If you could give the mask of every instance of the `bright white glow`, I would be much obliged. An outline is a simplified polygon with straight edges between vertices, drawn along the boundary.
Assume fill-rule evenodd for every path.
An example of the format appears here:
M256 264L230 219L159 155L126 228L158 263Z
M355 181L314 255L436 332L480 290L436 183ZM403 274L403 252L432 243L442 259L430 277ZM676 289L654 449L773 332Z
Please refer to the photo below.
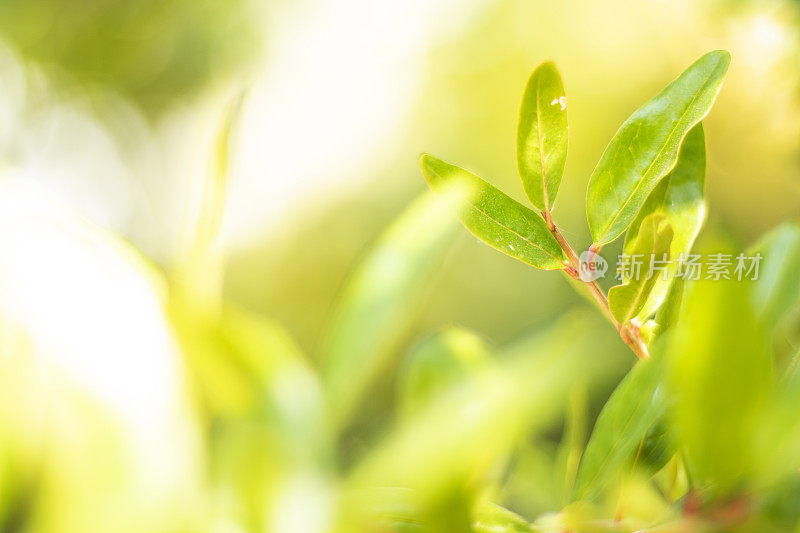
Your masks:
M191 413L187 406L180 358L162 309L157 278L123 243L67 214L41 189L28 183L6 181L0 184L0 322L27 333L34 357L78 385L110 412L115 423L112 427L99 419L98 424L124 442L124 453L130 453L135 485L156 502L162 490L191 480L196 452Z
M126 161L127 157L107 130L98 122L84 100L60 98L35 66L23 63L4 44L0 42L0 129L0 160L4 176L15 176L32 185L45 186L74 211L105 227L120 231L127 229L131 215L142 203L141 192ZM124 120L129 144L138 146L134 139L141 140L141 118L124 105L114 105L119 119ZM110 106L112 99L107 98L103 101Z
M231 196L224 229L225 241L246 244L276 230L278 221L291 218L292 207L309 198L323 201L330 195L349 191L368 177L370 170L379 164L419 96L425 64L425 54L432 44L453 35L490 0L317 0L291 3L290 11L277 18L280 25L267 31L272 37L263 77L250 92L234 150Z
M332 491L330 485L316 475L310 474L294 474L281 488L274 501L270 503L271 513L271 525L265 530L271 533L324 533L332 530L333 504Z
M774 20L764 15L760 15L752 18L750 31L752 43L762 52L772 52L785 47L789 42L789 37L786 28Z
M765 77L776 64L787 60L797 40L797 33L778 20L764 14L757 14L752 16L734 20L731 24L731 34L734 44L734 55L736 62L746 66L751 76Z

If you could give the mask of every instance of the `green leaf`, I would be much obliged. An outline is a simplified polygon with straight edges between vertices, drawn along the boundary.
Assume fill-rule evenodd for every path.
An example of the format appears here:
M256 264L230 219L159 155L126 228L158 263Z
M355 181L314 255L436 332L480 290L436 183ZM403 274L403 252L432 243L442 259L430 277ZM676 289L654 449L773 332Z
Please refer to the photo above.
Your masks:
M668 407L668 398L660 385L664 368L663 358L657 357L638 363L619 385L606 403L598 418L580 464L574 495L575 500L597 498L606 486L621 475L625 475L632 467L641 443L652 429L664 416Z
M528 516L536 516L540 513L552 509L560 508L564 505L561 499L563 487L563 483L554 476L558 469L555 446L546 436L522 443L514 450L513 457L509 463L502 483L502 502L514 505L516 509L524 510Z
M655 325L652 338L656 339L661 335L673 327L677 323L680 313L685 284L684 278L675 278L670 285L667 294L657 312L655 319Z
M688 468L695 483L702 487L708 487L720 496L735 490L754 473L757 457L756 444L771 380L771 359L767 353L761 332L751 309L749 284L733 280L696 282L689 290L680 321L671 334L667 345L668 367L668 393L675 401L674 424L684 449Z
M664 216L672 228L673 236L669 250L670 262L663 276L659 276L651 288L639 316L640 322L644 322L650 314L666 303L679 303L681 287L671 291L676 283L683 285L681 280L675 278L678 268L678 259L689 252L701 228L705 214L704 192L705 170L706 161L704 133L701 122L689 132L680 149L676 166L666 177L661 180L645 202L626 235L625 249L628 253L636 240L642 223L647 216L655 214ZM665 323L678 317L667 314L660 314L658 319L651 323L653 340L670 326Z
M762 255L758 279L754 281L752 295L755 312L764 324L777 324L789 311L800 303L800 245L800 227L793 223L785 223L772 231L751 248L750 255L758 253Z
M555 466L556 482L560 484L560 497L558 501L560 508L569 503L573 492L581 457L586 444L587 431L588 427L587 422L588 409L587 386L579 382L571 391L566 408L564 427L559 445L556 451Z
M223 257L217 245L225 204L231 146L237 120L240 114L245 94L240 94L228 103L220 118L208 158L208 169L206 173L201 206L196 225L188 247L175 275L175 286L184 293L182 297L195 299L194 305L214 307L220 305L223 279Z
M642 222L650 214L659 213L664 215L672 228L673 236L670 252L671 258L678 258L680 254L689 252L701 228L705 215L704 190L706 159L705 137L702 123L698 123L687 135L680 149L675 168L661 180L649 196L640 210L626 235L626 245L635 240Z
M410 416L422 409L438 396L448 392L453 388L467 385L492 365L492 359L488 348L480 337L464 329L451 327L439 334L423 341L412 350L404 360L399 371L398 394L398 406L403 416Z
M457 214L465 227L479 239L500 251L523 262L540 269L551 270L564 268L567 264L563 251L541 216L512 199L474 174L424 153L420 159L422 171L431 188L438 192L447 192L456 189L463 200Z
M419 502L425 504L436 501L454 487L464 487L478 482L525 436L542 427L560 413L574 374L580 372L589 380L608 370L589 349L594 344L594 328L584 329L585 324L594 324L596 319L576 320L574 314L539 336L537 342L526 343L525 349L507 356L489 372L482 373L475 386L440 396L423 411L402 421L371 454L366 457L354 471L350 482L354 487L395 486L414 490Z
M287 398L291 391L303 398L303 406L320 408L321 396L318 380L299 348L281 326L233 306L224 305L212 313L196 306L194 300L186 300L179 294L170 298L168 310L171 324L183 351L197 393L208 412L219 417L231 417L249 414L271 402L280 407L290 405L295 399ZM293 413L298 427L300 410ZM292 388L284 387L289 382L294 383Z
M323 362L323 375L333 419L338 424L344 423L377 376L387 367L405 333L413 320L428 283L440 265L458 228L451 215L455 199L452 195L441 196L426 194L413 203L381 237L347 282L335 307L321 342L320 355Z
M587 216L595 246L600 246L616 239L631 223L658 181L671 171L676 162L680 145L689 131L707 115L719 91L730 61L730 55L724 51L714 51L703 56L651 100L633 114L621 127L609 144L590 178L587 193Z
M608 296L610 309L616 320L624 324L635 318L643 318L649 316L660 302L652 300L648 297L663 273L654 270L650 272L651 261L669 260L669 252L673 234L671 227L662 214L657 213L647 216L642 223L636 239L626 251L630 258L631 265L639 263L641 268L631 267L631 276L623 280L623 284L611 288Z
M550 211L555 201L565 167L568 141L568 131L565 93L559 73L552 62L545 62L534 71L527 84L520 110L517 140L517 159L518 169L526 193L532 204L540 210Z

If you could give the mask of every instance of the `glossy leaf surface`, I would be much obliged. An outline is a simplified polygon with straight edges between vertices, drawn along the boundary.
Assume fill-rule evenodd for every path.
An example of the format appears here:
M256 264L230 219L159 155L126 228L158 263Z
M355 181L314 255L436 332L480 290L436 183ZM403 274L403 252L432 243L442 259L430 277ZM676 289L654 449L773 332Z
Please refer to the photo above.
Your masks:
M421 167L426 180L435 191L444 192L456 190L462 199L458 213L459 218L468 230L484 242L504 253L537 268L548 270L563 268L566 264L565 256L559 244L540 215L520 204L474 174L426 154L420 158Z
M552 62L546 62L539 66L530 77L524 94L520 111L517 139L517 159L518 169L526 193L532 204L540 210L552 209L562 178L566 161L568 138L566 99L560 75Z
M323 375L332 415L337 423L344 423L379 373L388 365L400 339L413 320L428 283L443 259L458 229L458 225L452 217L453 197L427 194L412 204L394 224L387 229L347 282L335 306L321 344L320 355L323 362Z
M662 179L648 197L635 219L626 235L626 244L634 240L645 217L655 212L664 215L672 228L673 237L670 249L671 257L677 259L681 254L689 252L701 228L705 215L704 191L706 160L705 137L702 123L694 127L687 135L680 149L677 162L674 169Z
M656 213L645 218L636 239L626 251L629 256L630 267L626 267L628 276L623 278L623 284L611 288L608 297L612 315L621 323L627 323L636 317L644 318L655 310L653 306L659 304L648 297L663 273L650 266L658 265L657 261L669 261L669 253L673 232L663 215Z
M656 214L665 218L672 228L673 235L669 251L670 262L664 275L660 275L651 288L639 318L643 321L654 311L667 304L666 299L680 298L679 287L673 291L673 286L681 281L675 278L682 254L688 254L701 228L705 216L704 187L706 162L704 133L701 122L690 131L681 147L675 168L666 177L662 179L647 199L626 235L625 249L628 253L637 237L642 223L648 215ZM653 324L654 338L670 326L665 321L674 321L677 317L662 313Z
M713 51L702 57L652 99L639 109L623 124L609 144L590 178L587 193L587 216L594 243L598 246L614 241L632 223L640 209L661 178L671 171L677 160L679 147L687 133L707 115L718 94L730 61L730 55L724 51Z
M660 357L639 362L618 386L606 403L598 418L580 464L574 496L578 499L592 499L598 496L609 483L632 468L638 449L650 430L664 415L668 406L668 400L664 391L660 384L664 366Z

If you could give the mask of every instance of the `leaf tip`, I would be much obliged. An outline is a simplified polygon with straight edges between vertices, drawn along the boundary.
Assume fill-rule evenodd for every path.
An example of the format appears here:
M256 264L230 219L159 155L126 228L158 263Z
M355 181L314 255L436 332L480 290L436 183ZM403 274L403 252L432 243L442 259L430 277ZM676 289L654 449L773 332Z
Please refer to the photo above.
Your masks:
M711 54L717 55L718 56L728 62L731 60L731 55L729 51L724 49L719 49L711 52Z
M731 55L729 51L722 49L717 49L719 50L714 50L706 54L703 58L712 58L716 60L716 67L721 67L724 75L725 71L726 72L731 61Z
M435 171L435 167L437 163L441 163L441 161L435 157L427 153L423 152L418 159L420 167L424 177L429 184L429 185L433 186L433 182Z
M552 59L548 59L538 65L534 72L548 70L556 72L558 71L555 61Z

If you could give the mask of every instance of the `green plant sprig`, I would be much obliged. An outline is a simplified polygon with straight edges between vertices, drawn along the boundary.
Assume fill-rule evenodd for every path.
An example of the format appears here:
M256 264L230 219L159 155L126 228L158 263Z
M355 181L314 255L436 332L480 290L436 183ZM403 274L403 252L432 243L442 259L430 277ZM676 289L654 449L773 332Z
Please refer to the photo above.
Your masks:
M568 142L567 101L560 75L552 62L544 62L531 75L522 100L517 137L517 165L525 193L536 211L525 207L474 174L424 153L420 159L422 171L431 188L442 193L456 189L463 199L458 208L458 218L476 237L502 252L541 270L562 270L583 291L588 292L639 359L649 358L648 344L667 327L669 314L658 315L659 308L672 297L680 297L679 289L673 289L674 275L665 280L625 279L607 295L593 279L580 275L585 271L577 253L560 232L551 214L564 172ZM712 51L701 57L659 93L630 116L613 137L589 179L586 200L587 217L593 241L589 249L590 258L627 231L624 250L642 255L645 259L665 254L672 259L689 252L704 219L705 142L701 121L708 114L721 87L731 58L726 51Z

